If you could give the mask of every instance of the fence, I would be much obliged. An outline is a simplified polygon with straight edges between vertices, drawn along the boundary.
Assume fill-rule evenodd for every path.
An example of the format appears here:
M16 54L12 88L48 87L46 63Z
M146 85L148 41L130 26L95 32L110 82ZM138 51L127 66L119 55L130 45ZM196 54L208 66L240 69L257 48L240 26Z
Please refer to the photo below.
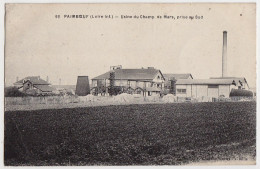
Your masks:
M256 97L241 97L235 96L237 97L230 97L231 101L256 101Z
M177 97L177 102L230 102L247 101L256 101L256 97L242 97L236 96L228 98L224 98L218 97L220 98L208 97L203 96L201 97L194 98L188 97Z

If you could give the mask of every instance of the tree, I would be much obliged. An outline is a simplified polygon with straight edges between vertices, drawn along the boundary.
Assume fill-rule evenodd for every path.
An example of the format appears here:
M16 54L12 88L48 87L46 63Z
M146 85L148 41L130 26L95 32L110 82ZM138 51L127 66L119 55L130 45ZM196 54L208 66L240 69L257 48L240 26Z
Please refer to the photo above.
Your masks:
M26 94L18 90L18 88L13 86L14 87L7 87L4 89L4 93L5 97L19 97L26 96Z
M109 81L110 79L110 84L108 92L109 92L110 96L115 95L115 87L114 89L115 83L115 73L113 70L111 73L110 71L110 76Z

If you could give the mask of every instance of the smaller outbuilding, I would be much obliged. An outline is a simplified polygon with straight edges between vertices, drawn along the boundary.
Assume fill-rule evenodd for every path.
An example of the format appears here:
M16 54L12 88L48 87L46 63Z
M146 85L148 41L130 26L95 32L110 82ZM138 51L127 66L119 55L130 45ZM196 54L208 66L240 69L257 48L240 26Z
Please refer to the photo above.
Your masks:
M14 87L15 86L21 91L28 94L48 94L52 93L55 89L49 85L51 84L39 77L41 76L28 76L30 77L26 77L14 83Z
M200 97L208 97L217 98L221 96L222 97L229 97L232 89L240 89L241 87L241 83L236 79L225 79L221 78L223 79L179 79L176 83L176 96L185 97L191 97L195 98Z
M165 83L164 90L165 88L165 93L169 94L170 93L176 95L176 87L175 83L180 79L193 79L193 76L189 73L184 74L180 74L166 73L167 74L163 74L164 78L165 78L165 82L164 85Z

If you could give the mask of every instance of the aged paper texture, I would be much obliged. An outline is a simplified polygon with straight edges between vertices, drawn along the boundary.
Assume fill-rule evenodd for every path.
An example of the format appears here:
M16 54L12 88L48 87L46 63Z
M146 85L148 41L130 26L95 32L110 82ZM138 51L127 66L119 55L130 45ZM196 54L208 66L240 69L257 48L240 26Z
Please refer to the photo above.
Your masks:
M256 165L256 3L230 3L126 4L5 4L5 115L4 162L6 166L37 165L185 165Z

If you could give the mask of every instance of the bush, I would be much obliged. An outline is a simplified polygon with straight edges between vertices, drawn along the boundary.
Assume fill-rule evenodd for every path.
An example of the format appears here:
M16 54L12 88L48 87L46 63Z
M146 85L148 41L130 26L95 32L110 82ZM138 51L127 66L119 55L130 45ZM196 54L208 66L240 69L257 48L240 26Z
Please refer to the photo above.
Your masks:
M108 89L108 93L110 93L110 95L118 95L123 93L123 88L120 86L114 86L113 88L109 87Z
M5 97L19 97L26 96L26 94L20 91L19 91L17 87L7 87L4 89L4 93Z
M170 94L170 90L169 89L165 89L161 91L160 94L162 96L166 96L164 95Z
M230 97L253 97L253 92L252 92L248 90L236 89L232 89L230 93Z

